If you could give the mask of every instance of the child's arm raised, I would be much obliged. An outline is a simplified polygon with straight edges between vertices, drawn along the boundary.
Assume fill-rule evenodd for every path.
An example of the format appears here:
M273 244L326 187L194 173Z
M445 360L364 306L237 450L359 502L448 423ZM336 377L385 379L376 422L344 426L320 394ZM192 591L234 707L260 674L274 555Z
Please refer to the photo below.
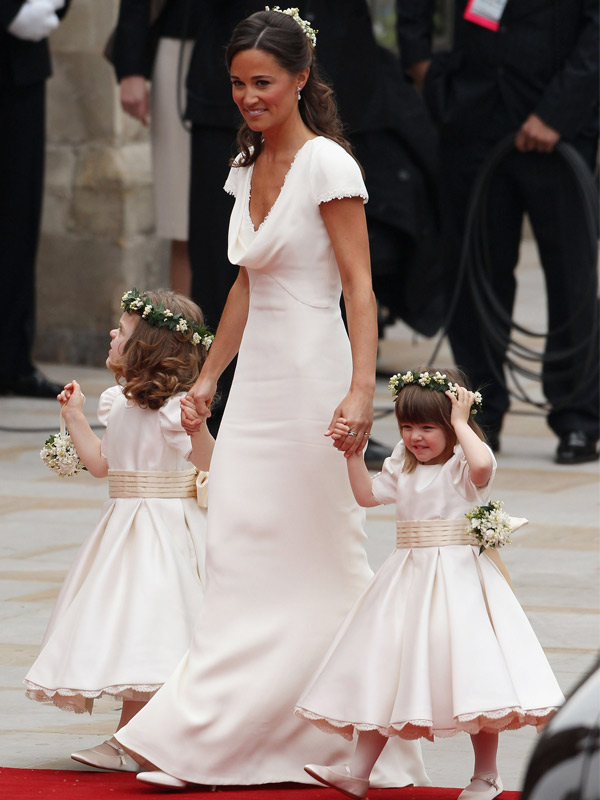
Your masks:
M445 392L451 403L451 423L457 437L458 442L462 448L469 467L470 476L475 486L480 487L486 486L492 475L494 464L489 449L468 424L470 414L474 399L474 394L463 387L456 386L457 396L449 391Z
M74 380L65 386L62 392L57 396L61 406L61 413L79 457L90 473L95 477L105 477L108 473L108 463L101 452L101 441L92 430L83 412L84 397L78 383Z
M198 430L195 429L197 419L203 419L198 413L194 401L188 395L181 400L181 416L182 426L190 438L192 449L190 460L199 471L209 471L211 458L214 447L214 440L206 424L202 424Z

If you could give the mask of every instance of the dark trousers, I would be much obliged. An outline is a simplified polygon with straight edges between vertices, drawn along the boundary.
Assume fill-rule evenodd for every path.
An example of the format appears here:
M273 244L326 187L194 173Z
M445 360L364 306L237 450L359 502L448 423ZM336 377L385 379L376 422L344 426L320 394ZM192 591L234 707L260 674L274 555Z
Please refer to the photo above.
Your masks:
M520 153L513 151L496 168L489 192L486 224L491 270L488 276L494 296L511 318L516 288L514 272L518 259L524 213L528 214L537 244L546 284L548 329L553 334L547 338L543 371L543 391L551 407L547 423L559 437L576 429L598 438L598 311L596 265L596 248L591 248L582 210L582 201L569 168L558 154ZM484 408L478 420L488 430L499 431L509 404L509 395L501 379L506 352L506 341L490 342L475 308L476 301L469 286L465 284L461 287L458 305L449 329L449 337L455 360L466 372L474 386L483 388ZM446 243L448 291L452 291L457 274L469 196L475 176L490 148L462 150L454 147L444 157L444 208L446 212ZM580 152L591 166L596 151L590 142L589 149L582 147ZM527 345L537 350L540 340L530 340Z
M224 191L223 187L229 171L229 160L235 152L235 131L227 128L209 128L193 124L191 136L191 173L189 217L189 251L192 273L192 296L203 311L206 323L214 333L218 325L229 291L237 276L238 267L231 264L227 257L227 240L229 219L234 199ZM234 361L221 376L218 389L220 399L214 404L208 425L212 433L216 436L232 380L235 367Z
M35 330L35 264L39 240L44 168L45 126L45 81L26 86L0 88L0 272L3 282L3 310L0 316L0 339L2 343L0 362L0 380L28 374L32 371L31 353Z

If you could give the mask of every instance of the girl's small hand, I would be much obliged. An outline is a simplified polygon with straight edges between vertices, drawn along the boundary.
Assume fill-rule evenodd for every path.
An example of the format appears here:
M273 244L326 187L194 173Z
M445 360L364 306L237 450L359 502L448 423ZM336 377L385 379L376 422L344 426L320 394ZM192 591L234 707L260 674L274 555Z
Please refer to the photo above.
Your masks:
M66 416L71 412L82 411L85 400L85 397L81 390L80 385L75 380L65 385L62 392L56 397L61 405L61 415Z
M194 406L197 415L195 419L188 422L192 433L199 430L203 421L211 416L210 406L216 390L216 385L212 380L204 378L200 375L184 399L190 401ZM186 429L189 434L190 430Z
M193 399L187 396L180 401L181 411L181 424L187 434L190 435L197 432L204 422L204 418L200 417L197 411Z
M334 442L347 436L350 429L346 422L345 418L339 417L335 422L333 429L328 430L324 435L326 436L330 436Z
M343 420L344 428L340 428L339 432L343 431L345 435L334 440L333 444L336 449L342 450L347 457L360 452L366 447L371 430L373 418L373 410L372 397L369 393L351 389L335 411L327 431L325 435L329 435L333 438L333 433L339 420Z
M467 424L469 420L471 408L475 399L474 393L461 386L456 385L456 396L453 392L447 391L445 393L450 400L451 404L451 418L450 420L452 427L456 429L456 425Z

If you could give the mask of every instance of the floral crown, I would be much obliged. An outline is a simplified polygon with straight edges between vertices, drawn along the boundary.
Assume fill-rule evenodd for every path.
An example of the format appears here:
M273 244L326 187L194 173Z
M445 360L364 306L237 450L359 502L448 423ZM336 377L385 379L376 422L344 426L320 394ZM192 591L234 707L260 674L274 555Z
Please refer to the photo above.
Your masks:
M265 5L265 10L281 13L292 17L302 29L304 34L314 47L316 46L316 34L318 33L318 29L313 29L309 22L301 18L299 14L299 8L288 8L283 10L278 6L270 7Z
M392 392L396 399L400 391L407 386L414 385L423 387L423 388L444 393L449 390L454 396L457 396L457 385L448 380L446 375L437 371L431 375L428 371L423 372L413 371L410 370L403 374L399 373L392 376L389 381L388 387ZM471 414L475 415L482 409L482 396L480 392L475 392L473 404L471 408Z
M138 313L149 324L158 328L167 328L172 331L185 335L191 332L190 342L195 346L202 344L208 351L215 336L205 327L197 325L180 312L174 313L166 308L162 300L158 305L154 305L147 297L142 295L135 287L124 293L121 300L121 308L128 313Z

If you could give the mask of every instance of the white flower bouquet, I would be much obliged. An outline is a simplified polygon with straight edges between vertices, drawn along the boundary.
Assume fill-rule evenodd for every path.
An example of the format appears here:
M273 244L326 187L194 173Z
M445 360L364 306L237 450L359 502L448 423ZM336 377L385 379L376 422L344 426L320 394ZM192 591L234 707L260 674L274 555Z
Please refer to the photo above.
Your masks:
M69 434L65 427L64 421L61 414L60 432L49 436L43 448L40 452L40 458L46 465L50 469L55 472L61 477L70 477L86 469L77 452Z
M486 505L476 507L465 514L468 520L467 533L474 537L480 545L480 555L486 548L498 548L511 543L511 534L516 528L525 523L525 520L519 520L520 524L515 526L507 513L503 511L503 502L492 500Z

